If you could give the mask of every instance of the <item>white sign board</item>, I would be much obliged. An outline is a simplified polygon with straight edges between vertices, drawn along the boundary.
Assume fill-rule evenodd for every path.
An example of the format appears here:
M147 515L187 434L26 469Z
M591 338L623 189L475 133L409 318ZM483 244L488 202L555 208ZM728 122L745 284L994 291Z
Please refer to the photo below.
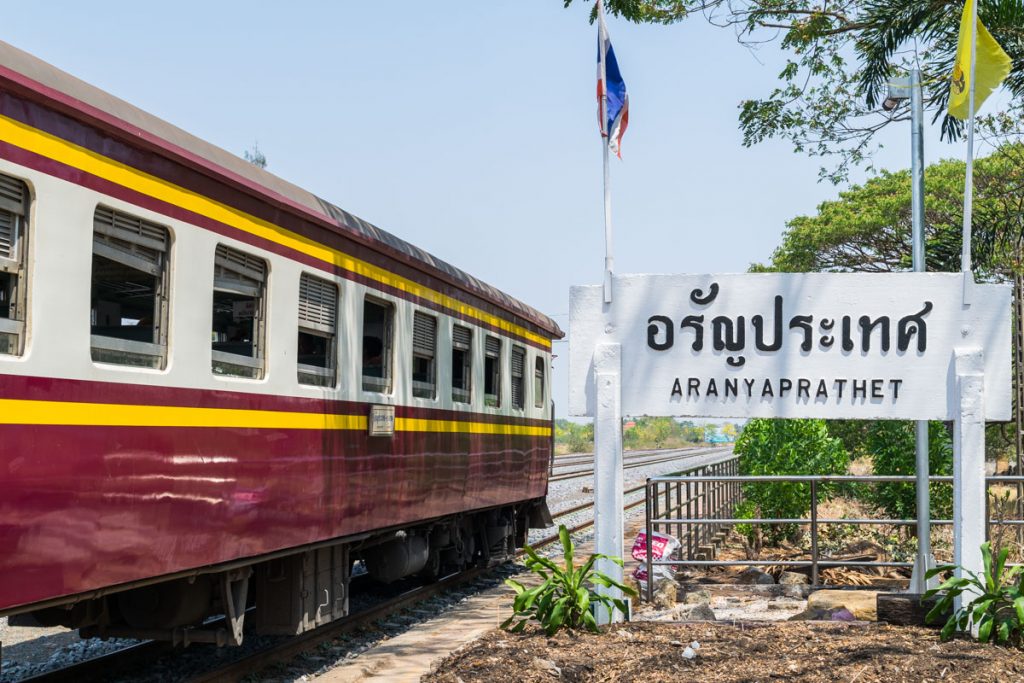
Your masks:
M953 349L968 346L984 348L985 419L995 421L1010 420L1011 396L1010 286L974 284L969 306L963 303L964 276L953 273L834 274L643 275L615 276L612 304L603 303L601 286L572 287L570 319L570 414L581 416L595 415L594 353L600 343L621 345L621 411L627 415L952 420L958 412Z

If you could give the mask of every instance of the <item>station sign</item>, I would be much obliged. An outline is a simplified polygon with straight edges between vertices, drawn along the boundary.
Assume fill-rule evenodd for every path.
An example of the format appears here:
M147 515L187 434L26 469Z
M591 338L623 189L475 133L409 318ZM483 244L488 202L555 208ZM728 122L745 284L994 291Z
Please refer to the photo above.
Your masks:
M572 287L570 317L570 415L595 415L594 351L601 344L620 344L621 372L621 409L623 414L659 416L952 420L958 411L954 355L955 347L984 348L984 414L991 422L1011 419L1011 288L1007 285L972 284L965 302L963 275L955 273L831 273L773 274L627 275L613 278L613 304L604 304L601 286Z

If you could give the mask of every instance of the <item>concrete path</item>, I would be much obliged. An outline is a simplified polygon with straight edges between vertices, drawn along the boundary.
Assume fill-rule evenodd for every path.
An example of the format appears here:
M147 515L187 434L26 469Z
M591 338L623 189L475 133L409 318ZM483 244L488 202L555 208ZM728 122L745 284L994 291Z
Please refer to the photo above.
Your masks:
M351 662L335 668L313 679L320 683L348 683L370 680L387 681L391 683L416 683L435 664L463 645L473 641L497 626L511 614L513 591L506 586L500 585L472 596L448 611L370 649Z

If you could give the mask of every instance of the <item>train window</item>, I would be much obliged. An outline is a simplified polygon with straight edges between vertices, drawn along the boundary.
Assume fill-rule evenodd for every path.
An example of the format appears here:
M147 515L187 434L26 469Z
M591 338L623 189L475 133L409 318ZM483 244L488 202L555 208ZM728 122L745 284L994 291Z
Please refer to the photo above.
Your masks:
M487 336L485 342L485 358L484 377L485 385L484 389L485 399L485 405L489 407L500 407L501 381L501 340L495 337Z
M526 351L521 347L513 346L511 353L511 396L513 408L522 410L525 405L525 365Z
M258 379L264 376L265 301L267 270L266 262L259 258L223 245L217 245L215 253L212 320L212 369L215 374Z
M363 352L362 385L364 390L385 393L391 392L392 363L391 358L392 354L394 307L388 303L367 298L364 302L363 319Z
M471 379L472 357L471 349L472 331L464 326L454 325L452 332L452 401L463 403L471 403Z
M27 258L26 241L29 195L27 187L21 180L0 174L0 353L16 355L21 353L24 334L26 303L26 287L25 266Z
M94 224L91 287L91 359L98 362L162 369L166 362L167 336L169 231L166 227L100 205L94 213Z
M303 273L300 278L298 321L298 379L300 383L333 388L336 382L336 363L335 342L337 330L338 289L334 283Z
M536 356L535 361L534 386L534 404L536 408L544 408L545 377L545 362L543 356Z
M413 330L412 369L413 397L435 399L436 378L436 366L435 362L436 348L437 318L420 312L415 312Z

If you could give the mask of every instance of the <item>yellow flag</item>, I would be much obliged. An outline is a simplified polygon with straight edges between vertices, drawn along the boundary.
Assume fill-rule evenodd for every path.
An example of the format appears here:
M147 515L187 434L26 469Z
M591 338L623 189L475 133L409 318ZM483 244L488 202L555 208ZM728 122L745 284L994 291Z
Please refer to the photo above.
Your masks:
M974 111L978 111L985 100L1000 84L1010 72L1011 62L1009 57L984 26L979 19L977 23L978 37L976 49L975 82L975 96ZM956 57L951 82L949 102L949 115L965 121L970 115L969 104L971 64L972 20L974 0L966 0L961 20Z

